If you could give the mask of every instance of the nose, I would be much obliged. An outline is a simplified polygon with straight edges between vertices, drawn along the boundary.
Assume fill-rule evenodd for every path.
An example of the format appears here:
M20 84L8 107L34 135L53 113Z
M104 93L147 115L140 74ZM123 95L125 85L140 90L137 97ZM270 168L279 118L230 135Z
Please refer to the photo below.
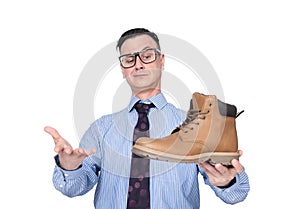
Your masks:
M136 56L136 60L135 69L138 70L144 69L144 63L140 60L139 56Z

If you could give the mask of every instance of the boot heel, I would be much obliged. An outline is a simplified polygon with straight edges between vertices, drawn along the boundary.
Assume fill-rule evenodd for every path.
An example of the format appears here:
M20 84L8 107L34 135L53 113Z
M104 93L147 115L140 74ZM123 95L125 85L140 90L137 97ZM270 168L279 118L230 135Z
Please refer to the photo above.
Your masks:
M219 164L225 165L223 166L229 166L230 168L231 164L231 161L234 159L240 160L239 159L238 153L214 153L210 156L210 160L209 158L208 162L213 165L220 163Z

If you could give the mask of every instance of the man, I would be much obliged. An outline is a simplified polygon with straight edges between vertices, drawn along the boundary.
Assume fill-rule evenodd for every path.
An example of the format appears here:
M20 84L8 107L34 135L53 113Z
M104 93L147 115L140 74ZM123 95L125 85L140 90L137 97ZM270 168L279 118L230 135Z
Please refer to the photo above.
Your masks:
M136 108L136 103L152 103L153 107L148 107L147 115L149 126L146 132L153 138L158 138L169 135L173 129L183 121L185 116L184 112L167 102L161 91L161 78L165 60L164 56L161 52L158 37L154 33L142 28L135 28L124 33L119 40L117 47L120 52L120 64L123 76L127 81L132 91L132 97L128 107L118 112L103 116L92 124L81 139L79 148L73 149L69 143L52 127L45 127L45 131L53 137L55 145L55 150L58 154L55 158L57 164L54 171L53 180L55 188L64 194L71 197L85 194L97 185L95 193L94 204L96 209L105 208L116 208L120 209L135 208L168 209L166 208L191 209L200 207L200 198L198 182L198 172L202 175L206 184L212 188L217 196L227 203L232 204L242 201L246 198L249 190L248 178L241 163L237 159L231 162L233 167L229 168L216 163L215 167L206 162L197 164L181 164L150 160L148 171L148 176L132 176L133 158L131 150L133 145L135 129L140 114ZM130 181L135 178L141 180L148 179L145 187L138 197L134 197L132 189L140 189L141 184L136 183L132 187ZM241 156L242 151L238 151Z

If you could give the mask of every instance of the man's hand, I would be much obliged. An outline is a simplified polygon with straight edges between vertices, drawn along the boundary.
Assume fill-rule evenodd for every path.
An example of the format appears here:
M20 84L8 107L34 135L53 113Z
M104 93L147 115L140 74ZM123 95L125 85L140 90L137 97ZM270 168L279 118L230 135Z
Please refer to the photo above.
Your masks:
M216 164L215 166L212 165L207 162L199 163L198 165L202 168L209 178L210 183L215 186L222 187L229 185L230 182L234 179L237 174L242 172L243 171L243 167L241 163L238 160L234 159L232 161L232 167L229 168L220 164ZM239 157L241 157L242 153L241 149L240 151L239 149Z
M73 149L72 147L68 141L61 137L57 130L51 127L48 126L44 128L44 131L51 135L54 141L55 145L54 151L58 154L60 163L60 167L66 170L74 170L78 168L82 163L83 159L89 155L94 154L97 150L93 149L87 151L81 148L79 148Z

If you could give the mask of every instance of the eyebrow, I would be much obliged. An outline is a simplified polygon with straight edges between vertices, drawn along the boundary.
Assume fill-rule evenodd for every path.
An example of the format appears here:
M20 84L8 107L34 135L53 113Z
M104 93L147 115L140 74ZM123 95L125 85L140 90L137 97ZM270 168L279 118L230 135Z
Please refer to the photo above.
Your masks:
M140 51L142 51L148 48L152 48L154 47L147 46L145 47Z
M147 46L145 47L141 50L140 51L128 54L119 55L121 56L119 57L123 56L127 55L125 56L129 55L132 55L139 52L143 51L143 50L152 48L154 47Z

